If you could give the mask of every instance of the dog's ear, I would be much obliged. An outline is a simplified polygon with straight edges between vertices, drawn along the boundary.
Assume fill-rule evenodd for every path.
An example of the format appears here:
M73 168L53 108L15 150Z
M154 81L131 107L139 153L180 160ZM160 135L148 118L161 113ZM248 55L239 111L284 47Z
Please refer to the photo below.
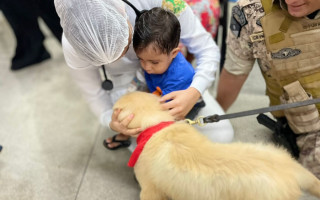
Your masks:
M117 118L121 121L130 114L134 114L133 120L129 123L128 128L139 128L139 127L143 129L149 126L154 125L162 121L174 120L171 116L168 111L163 111L159 101L159 97L150 93L142 92L133 92L127 94L123 96L115 103L114 108L115 109L117 108L122 110Z

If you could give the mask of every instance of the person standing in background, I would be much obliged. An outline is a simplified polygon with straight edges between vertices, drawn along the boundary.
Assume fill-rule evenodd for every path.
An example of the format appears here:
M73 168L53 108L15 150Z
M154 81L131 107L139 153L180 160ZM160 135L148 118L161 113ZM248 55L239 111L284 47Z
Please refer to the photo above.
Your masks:
M9 23L12 29L16 39L16 46L14 55L11 61L11 70L18 70L41 62L50 58L50 55L43 44L45 37L39 27L38 18L41 17L58 41L61 42L62 33L62 29L60 25L60 20L55 10L54 4L54 0L0 0L0 9Z

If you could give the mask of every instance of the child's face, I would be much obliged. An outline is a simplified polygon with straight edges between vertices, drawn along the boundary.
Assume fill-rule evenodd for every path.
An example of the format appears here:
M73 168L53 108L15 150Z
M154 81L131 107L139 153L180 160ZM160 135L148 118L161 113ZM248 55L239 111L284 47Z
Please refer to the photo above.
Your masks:
M168 68L172 61L176 56L179 51L178 47L172 51L168 54L158 53L160 52L154 44L150 44L148 47L136 54L139 59L142 67L148 74L161 74L165 72Z

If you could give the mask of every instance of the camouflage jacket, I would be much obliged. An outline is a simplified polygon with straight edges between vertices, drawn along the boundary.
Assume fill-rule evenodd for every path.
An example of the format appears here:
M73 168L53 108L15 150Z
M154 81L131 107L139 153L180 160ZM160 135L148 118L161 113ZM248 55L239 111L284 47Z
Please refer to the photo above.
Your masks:
M270 68L270 64L267 58L267 52L266 45L264 40L258 40L252 39L256 36L263 33L263 29L261 25L260 20L265 14L265 13L260 0L239 0L236 5L232 9L230 26L229 28L227 42L227 53L224 68L231 73L236 75L245 74L249 74L256 60L257 60L259 66L263 72L267 72ZM285 8L285 4L281 1L280 6ZM320 11L316 17L316 18L320 18Z

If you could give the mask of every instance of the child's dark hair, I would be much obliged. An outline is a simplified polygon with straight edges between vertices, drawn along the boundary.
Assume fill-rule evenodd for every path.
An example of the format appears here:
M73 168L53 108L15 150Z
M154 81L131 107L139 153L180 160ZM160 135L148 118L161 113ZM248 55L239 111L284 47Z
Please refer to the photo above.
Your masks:
M174 48L178 47L180 39L180 33L181 31L180 24L176 16L171 12L167 10L163 9L159 7L157 7L150 10L146 11L140 16L136 22L134 30L133 39L133 47L136 53L137 53L146 48L150 44L154 43L161 53L169 54Z

